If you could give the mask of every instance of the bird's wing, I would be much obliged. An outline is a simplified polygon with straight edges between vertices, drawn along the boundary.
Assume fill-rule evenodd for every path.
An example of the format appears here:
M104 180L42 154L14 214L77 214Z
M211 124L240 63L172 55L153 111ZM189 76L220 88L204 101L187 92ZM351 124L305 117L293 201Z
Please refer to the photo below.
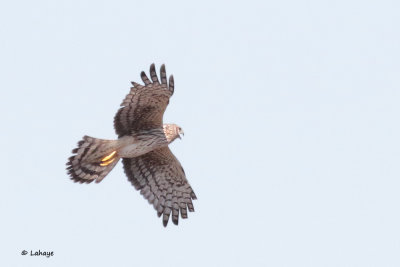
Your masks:
M167 78L164 64L160 67L160 73L161 83L158 79L154 64L150 65L150 74L151 80L146 76L145 72L141 71L141 77L144 83L144 85L132 82L133 86L128 94L123 101L120 108L114 118L114 128L119 137L129 134L134 131L148 129L152 129L162 127L163 121L163 115L165 110L174 91L174 80L172 74L169 78L169 83L167 83Z
M186 178L183 168L179 162L168 147L164 147L138 157L132 158L123 158L122 160L125 172L129 180L136 190L140 190L141 194L152 204L157 211L159 217L163 214L163 226L167 225L171 213L172 211L172 220L174 224L178 225L179 212L183 219L187 218L187 210L194 211L192 200L197 198Z

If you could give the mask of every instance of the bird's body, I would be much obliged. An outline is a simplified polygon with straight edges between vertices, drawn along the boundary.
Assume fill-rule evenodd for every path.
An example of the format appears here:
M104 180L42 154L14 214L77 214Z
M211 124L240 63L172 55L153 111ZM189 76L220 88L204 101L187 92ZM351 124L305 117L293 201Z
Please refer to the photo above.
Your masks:
M118 139L121 146L121 148L118 152L121 157L126 158L131 158L140 156L149 152L156 149L163 147L168 146L168 142L166 138L162 128L160 129L156 129L148 130L143 133L136 133L132 135L128 136L124 136Z
M152 83L143 71L141 75L145 86L132 82L134 86L124 100L114 119L114 126L118 136L118 140L105 140L86 136L78 143L78 147L72 151L74 155L68 161L68 172L72 180L81 183L101 182L104 178L114 167L121 158L123 163L125 172L134 187L154 206L159 216L163 215L163 223L165 227L172 212L172 222L178 225L178 217L187 218L187 210L194 211L192 200L196 197L187 180L182 167L170 150L168 145L183 134L182 128L175 124L163 124L162 119L165 109L174 90L174 79L170 75L169 86L167 82L164 64L160 69L161 78L161 85L159 82L155 70L154 64L151 64L150 71Z

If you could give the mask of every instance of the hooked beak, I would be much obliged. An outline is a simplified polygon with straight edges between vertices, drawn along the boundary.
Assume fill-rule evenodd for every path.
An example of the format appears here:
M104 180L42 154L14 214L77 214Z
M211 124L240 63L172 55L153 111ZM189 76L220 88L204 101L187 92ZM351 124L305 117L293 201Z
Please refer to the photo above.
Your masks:
M178 137L180 138L178 139L182 139L181 136L181 135L184 136L184 132L182 129L179 133Z

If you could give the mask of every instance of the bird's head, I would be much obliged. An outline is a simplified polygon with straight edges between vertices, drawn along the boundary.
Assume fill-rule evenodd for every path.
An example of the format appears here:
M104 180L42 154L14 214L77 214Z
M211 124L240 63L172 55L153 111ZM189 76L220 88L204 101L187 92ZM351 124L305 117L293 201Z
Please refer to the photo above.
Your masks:
M175 124L164 124L163 127L164 133L168 141L169 144L177 138L181 139L181 134L183 137L184 133L183 129L179 126Z

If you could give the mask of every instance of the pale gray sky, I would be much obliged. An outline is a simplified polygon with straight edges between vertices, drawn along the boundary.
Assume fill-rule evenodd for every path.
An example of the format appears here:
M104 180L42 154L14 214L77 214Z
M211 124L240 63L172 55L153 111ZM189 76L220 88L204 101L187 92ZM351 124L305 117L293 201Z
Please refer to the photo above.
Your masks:
M400 104L400 5L398 1L107 1L70 1L1 1L0 6L0 57L1 119L2 131L0 159L2 166L0 190L0 266L213 266L400 266L400 166ZM194 212L177 227L171 224L165 229L153 209L129 183L120 163L101 184L82 185L71 182L66 174L65 164L78 140L85 134L101 138L114 138L113 117L130 86L130 81L140 81L139 73L154 62L159 66L165 62L168 74L174 74L176 86L164 121L178 123L185 131L185 137L170 146L181 162L198 197ZM55 251L52 258L21 256L23 249Z

